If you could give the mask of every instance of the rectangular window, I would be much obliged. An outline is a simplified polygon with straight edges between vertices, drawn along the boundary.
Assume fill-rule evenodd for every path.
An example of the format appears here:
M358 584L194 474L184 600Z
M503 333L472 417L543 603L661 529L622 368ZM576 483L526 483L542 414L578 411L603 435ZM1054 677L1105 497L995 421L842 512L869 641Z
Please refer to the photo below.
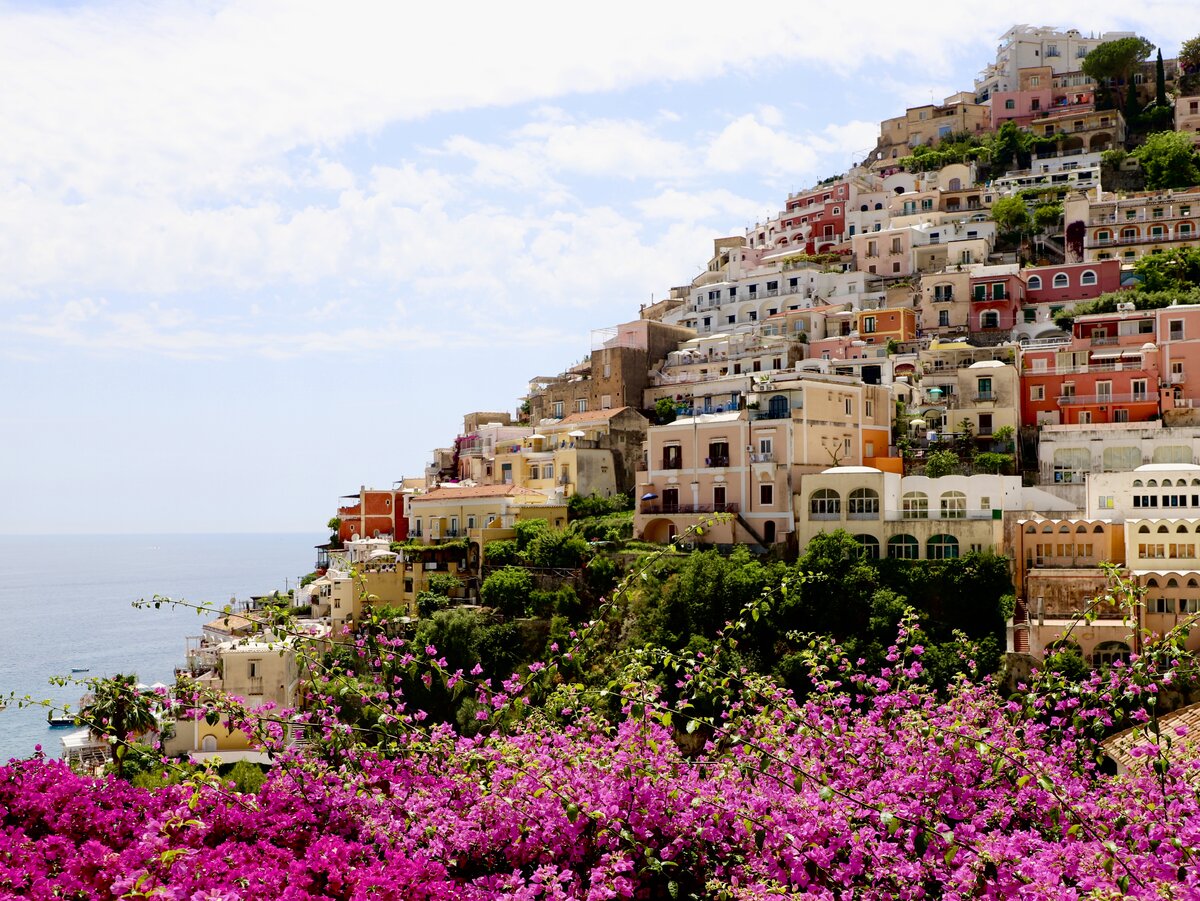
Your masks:
M1045 397L1045 387L1042 385L1035 385L1030 387L1030 401L1043 401Z
M1184 324L1183 320L1169 320L1169 336L1170 340L1183 340L1184 336Z
M557 401L552 404L553 410L553 417L561 419L564 415L564 401Z
M773 506L774 500L774 486L771 484L762 484L759 491L760 495L759 501L762 506Z
M579 413L587 412L588 406L588 401L585 399L578 399L576 403L576 412L581 412Z
M863 318L863 333L874 333L876 330L876 317L872 316L867 316Z
M472 515L467 517L467 529L471 530L476 528L476 517Z

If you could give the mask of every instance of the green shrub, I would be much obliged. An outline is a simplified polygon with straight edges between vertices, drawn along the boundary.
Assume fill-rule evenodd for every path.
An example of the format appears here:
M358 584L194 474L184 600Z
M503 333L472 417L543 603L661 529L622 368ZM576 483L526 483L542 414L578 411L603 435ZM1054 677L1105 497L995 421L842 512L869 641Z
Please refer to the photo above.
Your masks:
M507 616L524 616L535 584L529 572L519 567L507 566L487 576L480 589L481 599L485 605L498 609Z

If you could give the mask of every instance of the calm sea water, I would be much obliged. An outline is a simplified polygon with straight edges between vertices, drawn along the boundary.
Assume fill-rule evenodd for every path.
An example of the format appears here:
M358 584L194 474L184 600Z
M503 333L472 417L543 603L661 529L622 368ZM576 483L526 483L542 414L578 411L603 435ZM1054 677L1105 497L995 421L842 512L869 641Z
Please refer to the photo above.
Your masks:
M188 610L134 610L131 602L158 594L217 606L297 585L298 578L310 570L322 535L289 534L241 535L95 536L0 536L0 694L15 693L77 705L82 688L50 686L49 677L71 674L73 666L90 669L78 678L135 672L143 683L172 682L174 667L184 661L186 636L198 635L205 619ZM0 761L31 755L40 743L48 755L59 756L64 729L49 730L44 708L19 709L12 703L0 713Z

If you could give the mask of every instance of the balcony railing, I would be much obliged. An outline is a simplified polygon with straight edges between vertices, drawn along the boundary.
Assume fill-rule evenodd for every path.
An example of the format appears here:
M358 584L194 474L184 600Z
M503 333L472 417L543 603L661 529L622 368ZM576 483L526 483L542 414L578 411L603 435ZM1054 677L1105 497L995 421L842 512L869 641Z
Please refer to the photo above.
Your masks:
M974 400L976 403L985 402L995 402L997 398L995 393L991 392L979 392L974 395Z
M738 513L739 505L735 503L713 504L671 504L644 504L639 511L643 515L680 514L729 513Z
M775 459L773 452L761 452L759 453L752 453L749 455L751 463L772 463Z
M1138 244L1163 243L1177 241L1189 241L1196 240L1198 235L1194 232L1189 233L1177 234L1148 235L1129 237L1121 237L1109 239L1093 239L1085 242L1085 248L1097 248Z
M1092 335L1090 340L1091 346L1111 346L1119 343L1119 339L1117 336L1097 335Z
M752 421L769 420L776 420L787 419L791 417L791 409L787 410L765 410L753 411L750 417Z
M1157 397L1149 393L1140 393L1118 394L1064 395L1058 397L1057 401L1060 406L1073 405L1099 405L1125 403L1152 403L1157 402Z
M727 467L729 464L729 456L709 456L711 457L706 457L705 464L707 468L716 468Z
M681 458L669 458L663 460L661 468L665 470L681 470L683 467Z
M248 694L253 695L263 695L264 683L263 677L248 677Z

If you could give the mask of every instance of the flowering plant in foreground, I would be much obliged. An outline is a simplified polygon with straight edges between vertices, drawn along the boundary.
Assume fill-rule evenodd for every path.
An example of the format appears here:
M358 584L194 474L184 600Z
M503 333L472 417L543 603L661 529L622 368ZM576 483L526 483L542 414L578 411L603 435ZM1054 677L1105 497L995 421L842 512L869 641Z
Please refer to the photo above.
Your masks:
M814 690L802 701L728 663L730 656L680 658L648 651L632 662L621 681L600 690L556 679L557 660L495 685L440 668L437 651L378 636L358 641L375 689L355 702L373 711L373 727L359 733L332 717L336 696L306 715L317 742L312 752L284 751L260 793L240 795L205 777L150 792L111 778L91 780L41 758L0 767L0 895L34 898L292 899L733 897L760 898L799 892L827 898L1035 898L1200 897L1200 808L1194 769L1170 764L1153 744L1144 768L1120 778L1099 772L1090 725L1103 712L1080 694L1063 723L1042 705L1004 701L988 684L962 681L943 699L920 685L922 649L913 622L905 620L883 671L865 675L824 641L812 639L807 656ZM474 683L483 729L470 737L443 725L427 726L400 694L390 664L419 671L459 691ZM1138 660L1111 675L1111 690L1136 683ZM653 677L673 679L669 696ZM565 653L579 654L587 635ZM616 701L618 715L600 715Z

